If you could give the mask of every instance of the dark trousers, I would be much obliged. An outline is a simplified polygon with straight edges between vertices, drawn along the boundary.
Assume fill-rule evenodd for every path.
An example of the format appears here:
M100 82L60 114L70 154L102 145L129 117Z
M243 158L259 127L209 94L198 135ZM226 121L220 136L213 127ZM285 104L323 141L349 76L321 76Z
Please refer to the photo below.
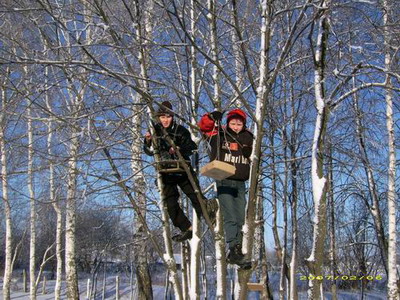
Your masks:
M245 182L227 179L222 180L217 180L217 192L222 214L224 219L224 225L226 241L231 249L233 247L237 244L242 244L242 227L245 221L245 210L246 206L245 191Z
M179 186L182 191L191 201L192 205L196 212L198 217L201 217L202 215L201 207L196 194L193 187L190 182L186 173L173 173L169 174L163 174L162 177L164 188L164 200L167 207L168 213L171 220L174 226L177 227L182 231L186 231L191 227L191 223L185 214L180 206L178 201L180 195L177 187ZM196 175L193 175L197 186L199 186ZM202 200L205 197L201 194Z

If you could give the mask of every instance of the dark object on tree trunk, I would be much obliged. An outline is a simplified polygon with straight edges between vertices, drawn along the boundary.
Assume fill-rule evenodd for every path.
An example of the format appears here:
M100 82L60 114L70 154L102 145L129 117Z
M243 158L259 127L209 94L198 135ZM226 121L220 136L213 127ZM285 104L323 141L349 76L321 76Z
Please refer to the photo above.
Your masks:
M172 241L173 240L176 242L184 242L184 241L192 238L193 234L192 230L189 230L185 231L179 234L172 237Z

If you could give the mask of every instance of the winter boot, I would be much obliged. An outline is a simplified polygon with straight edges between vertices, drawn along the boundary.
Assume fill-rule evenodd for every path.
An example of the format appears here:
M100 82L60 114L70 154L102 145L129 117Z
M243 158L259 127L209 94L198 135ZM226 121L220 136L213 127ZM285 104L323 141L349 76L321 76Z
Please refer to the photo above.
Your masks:
M243 261L244 257L244 256L241 250L241 244L236 244L236 245L230 248L229 253L227 257L227 262L231 264L239 264Z
M240 268L245 269L250 269L251 267L251 261L247 259L246 258L243 254L241 248L242 250L242 245L240 244L236 244L235 246L231 248L227 257L227 262L231 264L235 264L239 266Z

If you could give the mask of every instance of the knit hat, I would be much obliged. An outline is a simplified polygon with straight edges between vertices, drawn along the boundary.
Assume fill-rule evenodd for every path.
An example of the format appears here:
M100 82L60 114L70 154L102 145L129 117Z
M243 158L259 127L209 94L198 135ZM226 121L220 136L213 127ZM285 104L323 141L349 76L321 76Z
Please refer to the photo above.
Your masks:
M168 101L163 101L159 107L157 112L157 116L168 115L173 116L174 114L172 110L172 104Z
M230 120L234 118L238 118L242 120L245 126L246 122L247 115L243 110L239 109L234 109L230 111L229 111L227 115L227 122L228 124Z

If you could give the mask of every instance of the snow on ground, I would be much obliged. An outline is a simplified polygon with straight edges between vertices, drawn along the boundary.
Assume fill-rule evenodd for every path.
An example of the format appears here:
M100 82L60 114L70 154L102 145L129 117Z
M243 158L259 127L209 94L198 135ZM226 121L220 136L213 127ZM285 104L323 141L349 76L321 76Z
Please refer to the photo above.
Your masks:
M47 293L42 295L42 286L38 287L37 300L54 300L54 292L55 281L49 280L47 283L46 289ZM22 286L19 282L17 286L14 282L13 286L14 290L11 294L11 299L18 299L22 300L25 299L29 299L29 293L24 293L22 290ZM121 300L126 300L131 299L131 290L129 284L124 281L120 283L120 291L119 295ZM109 278L107 281L105 299L115 299L115 278ZM154 299L164 299L165 286L153 285L153 291ZM87 293L87 281L82 279L79 283L80 299L86 299ZM97 290L96 299L102 299L102 283L100 280L97 285ZM63 282L62 289L62 299L66 299L66 286ZM0 287L0 300L3 300L2 287ZM132 299L136 298L134 295Z
M121 276L120 283L120 299L123 300L137 299L135 292L131 298L132 293L128 277ZM29 293L22 292L22 280L12 282L12 294L11 299L21 300L25 299L29 299ZM46 288L47 294L42 294L42 286L40 283L37 300L50 300L54 299L54 292L55 280L48 280ZM107 276L106 286L105 299L115 299L115 276ZM155 300L161 300L165 299L165 287L161 281L156 279L157 283L153 285L153 295ZM361 293L354 291L339 291L338 296L338 300L359 300ZM384 293L372 292L368 292L364 294L364 300L383 300L388 299ZM86 299L87 291L87 279L83 279L79 281L80 299ZM97 281L97 291L95 300L99 300L102 299L102 293L103 283L102 278ZM209 289L208 299L215 299L215 289L216 287L210 284L208 287ZM248 299L255 300L260 299L258 292L250 292L248 295ZM307 292L301 292L299 295L299 300L307 300ZM62 299L66 299L66 287L64 282L62 286ZM2 291L2 281L0 278L0 300L3 300ZM167 299L174 299L172 292L168 292ZM326 293L325 300L332 300L330 293ZM274 299L279 299L278 293L274 292ZM277 287L271 286L274 291ZM228 287L228 298L230 293Z

